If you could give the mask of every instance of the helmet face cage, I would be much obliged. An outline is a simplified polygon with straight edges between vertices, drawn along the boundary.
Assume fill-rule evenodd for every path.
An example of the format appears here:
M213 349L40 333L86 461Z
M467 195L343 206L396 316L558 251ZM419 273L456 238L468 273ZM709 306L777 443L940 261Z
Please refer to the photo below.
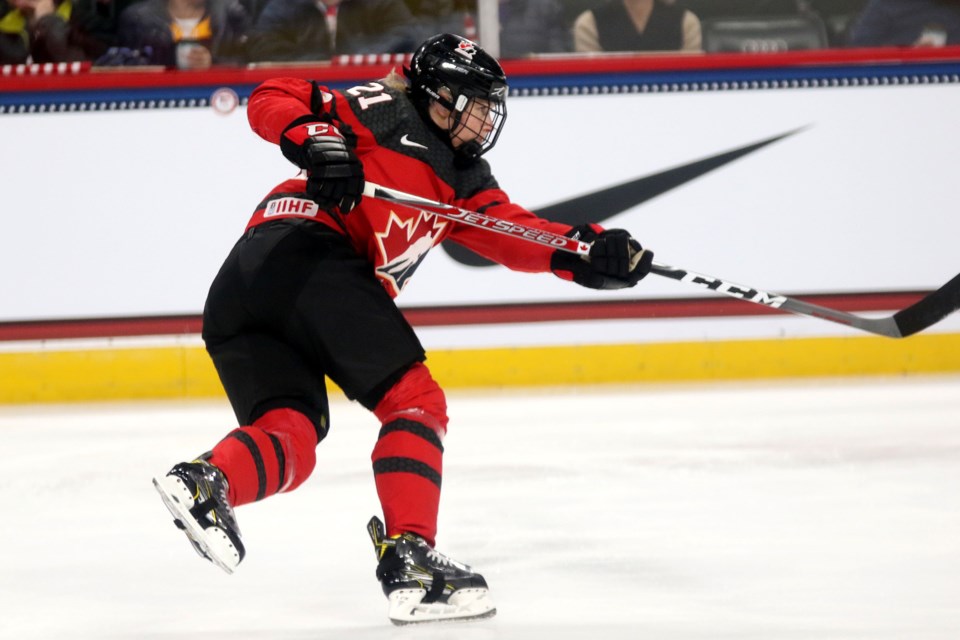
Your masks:
M428 109L430 101L435 101L451 111L453 121L449 131L451 139L470 139L457 147L457 152L470 158L477 158L494 146L506 118L506 104L507 86L505 76L498 62L473 42L454 34L441 34L426 41L414 54L409 70L405 70L411 81L412 97L422 111Z
M470 97L462 92L456 99L453 111L453 121L450 131L451 138L459 138L464 141L458 148L458 152L472 158L477 158L495 145L506 117L506 105L504 100L491 100L485 96Z

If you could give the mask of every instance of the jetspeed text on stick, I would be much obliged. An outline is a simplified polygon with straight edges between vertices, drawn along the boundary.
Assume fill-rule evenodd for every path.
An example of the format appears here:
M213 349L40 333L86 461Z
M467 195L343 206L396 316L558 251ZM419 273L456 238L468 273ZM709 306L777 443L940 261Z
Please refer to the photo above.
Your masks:
M540 243L555 246L563 246L567 245L567 239L552 233L516 224L500 219L481 215L473 212L460 211L452 216L466 223L487 228L508 234L520 236Z

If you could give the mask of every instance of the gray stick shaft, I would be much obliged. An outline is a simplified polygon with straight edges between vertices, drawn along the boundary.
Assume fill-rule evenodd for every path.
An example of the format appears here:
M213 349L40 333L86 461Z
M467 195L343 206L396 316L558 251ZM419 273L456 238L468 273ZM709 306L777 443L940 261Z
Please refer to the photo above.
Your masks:
M824 307L779 294L772 293L741 285L710 276L661 264L653 263L651 273L683 282L696 285L736 298L771 308L829 321L876 334L896 338L904 337L894 317L871 319L845 312Z

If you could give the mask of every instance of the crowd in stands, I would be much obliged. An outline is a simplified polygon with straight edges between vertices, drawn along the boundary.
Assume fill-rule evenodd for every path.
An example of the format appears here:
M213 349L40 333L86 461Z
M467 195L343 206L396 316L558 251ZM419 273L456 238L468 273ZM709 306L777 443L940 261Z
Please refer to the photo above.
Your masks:
M0 0L0 64L89 61L98 66L150 65L200 70L214 65L289 64L323 60L346 54L409 53L429 35L444 31L477 38L477 2L499 1L499 55L506 59L542 54L680 51L684 52L771 51L835 47L936 46L960 44L960 0Z

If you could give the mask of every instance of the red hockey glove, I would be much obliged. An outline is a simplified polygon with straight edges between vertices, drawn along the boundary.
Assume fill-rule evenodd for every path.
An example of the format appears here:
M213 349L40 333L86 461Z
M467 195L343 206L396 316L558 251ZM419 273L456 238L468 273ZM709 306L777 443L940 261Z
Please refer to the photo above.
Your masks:
M569 252L556 250L551 258L551 270L561 278L572 281L585 287L597 289L620 289L634 286L649 273L653 258L653 252L642 247L627 231L620 229L603 230L599 233L590 225L582 225L571 230L567 235L592 244L588 261L580 256Z
M363 166L340 132L331 123L315 122L294 122L281 136L280 147L285 156L299 167L307 171L308 176L306 194L323 209L330 210L337 208L344 214L349 213L360 201L364 186Z

